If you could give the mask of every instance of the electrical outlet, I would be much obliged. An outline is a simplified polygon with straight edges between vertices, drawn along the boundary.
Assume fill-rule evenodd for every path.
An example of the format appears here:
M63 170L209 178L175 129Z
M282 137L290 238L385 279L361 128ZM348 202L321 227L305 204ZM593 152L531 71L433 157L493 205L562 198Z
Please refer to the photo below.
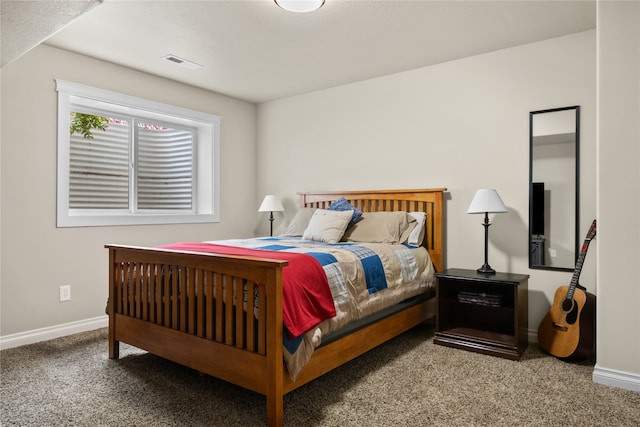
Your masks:
M549 249L550 255L552 257L556 257L557 255L556 250L554 249Z
M59 287L59 302L68 301L71 299L71 286L69 285L64 285Z

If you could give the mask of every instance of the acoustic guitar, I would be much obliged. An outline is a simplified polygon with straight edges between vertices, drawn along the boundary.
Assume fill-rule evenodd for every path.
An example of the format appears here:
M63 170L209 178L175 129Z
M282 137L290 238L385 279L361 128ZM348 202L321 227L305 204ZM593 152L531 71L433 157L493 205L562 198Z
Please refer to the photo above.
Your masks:
M538 339L540 347L545 351L558 358L578 361L586 359L594 355L595 335L595 295L588 292L578 282L589 244L596 234L596 220L594 220L588 232L577 261L571 282L569 286L561 286L556 290L551 308L540 324L538 330Z

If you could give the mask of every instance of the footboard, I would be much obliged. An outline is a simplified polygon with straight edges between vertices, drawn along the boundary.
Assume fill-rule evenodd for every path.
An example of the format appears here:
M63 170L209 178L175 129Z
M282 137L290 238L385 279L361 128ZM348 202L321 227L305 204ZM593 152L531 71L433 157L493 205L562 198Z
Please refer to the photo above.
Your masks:
M170 360L265 395L267 399L267 416L269 425L281 425L284 368L282 350L282 269L288 262L281 261L113 245L107 245L109 252L109 357L116 360L119 356L119 343L124 342Z

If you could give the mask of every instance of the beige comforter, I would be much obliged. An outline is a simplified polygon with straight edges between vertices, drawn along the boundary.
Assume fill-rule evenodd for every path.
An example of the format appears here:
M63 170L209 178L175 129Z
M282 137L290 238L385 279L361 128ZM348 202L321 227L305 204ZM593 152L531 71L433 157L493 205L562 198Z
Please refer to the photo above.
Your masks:
M284 358L291 377L294 381L321 342L323 337L353 321L362 318L424 292L434 285L434 270L428 253L425 248L408 246L401 244L371 243L349 243L329 244L306 241L295 238L260 238L254 239L216 241L212 243L256 249L289 251L309 254L318 260L326 273L334 301L336 316L323 322L295 339L289 340L285 331Z

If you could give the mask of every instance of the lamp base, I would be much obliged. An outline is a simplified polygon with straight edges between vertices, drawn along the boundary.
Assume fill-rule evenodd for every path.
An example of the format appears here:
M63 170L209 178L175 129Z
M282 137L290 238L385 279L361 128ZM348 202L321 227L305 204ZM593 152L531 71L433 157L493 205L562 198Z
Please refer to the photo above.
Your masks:
M480 268L478 269L477 270L478 273L489 274L495 274L496 272L495 270L491 268L487 263Z

